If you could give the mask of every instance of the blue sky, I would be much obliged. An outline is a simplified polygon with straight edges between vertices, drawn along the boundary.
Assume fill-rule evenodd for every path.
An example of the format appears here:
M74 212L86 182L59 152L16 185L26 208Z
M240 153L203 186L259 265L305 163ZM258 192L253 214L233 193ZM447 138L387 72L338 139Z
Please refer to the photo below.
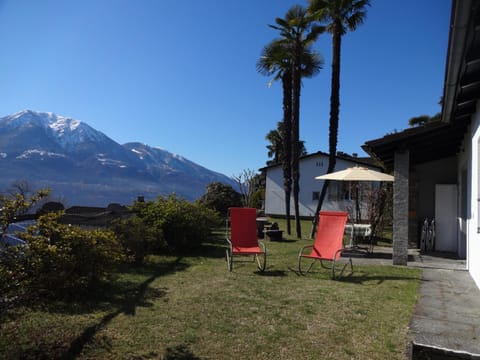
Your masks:
M257 74L255 66L263 47L277 36L276 31L268 27L276 17L282 17L293 4L306 5L306 1L278 0L88 0L76 1L54 0L0 0L0 117L26 109L52 112L84 121L120 143L138 141L179 154L201 165L229 176L237 175L245 169L255 170L264 166L267 159L265 136L282 118L281 85L276 82L268 89L269 78ZM432 115L441 110L438 101L442 96L451 4L450 0L372 0L365 24L343 38L342 49L340 124L338 150L363 155L361 145L365 142L408 127L408 118L423 114ZM327 151L331 63L331 36L324 34L315 46L324 58L324 68L315 78L305 80L302 87L300 131L308 152Z

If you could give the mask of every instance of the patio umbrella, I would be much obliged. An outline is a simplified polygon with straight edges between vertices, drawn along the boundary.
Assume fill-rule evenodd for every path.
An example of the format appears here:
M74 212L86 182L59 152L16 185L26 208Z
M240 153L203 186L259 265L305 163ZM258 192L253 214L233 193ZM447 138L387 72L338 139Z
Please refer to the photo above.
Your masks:
M390 175L376 171L364 167L356 166L347 169L315 177L315 179L324 180L329 180L352 181L394 181L394 177Z
M394 177L390 175L369 169L370 168L355 166L346 169L331 173L315 177L315 179L322 180L326 180L349 181L353 182L362 181L370 181L379 182L383 181L392 182L394 181ZM355 197L356 209L356 217L355 221L358 221L359 213L358 192L358 188L355 189L357 193Z

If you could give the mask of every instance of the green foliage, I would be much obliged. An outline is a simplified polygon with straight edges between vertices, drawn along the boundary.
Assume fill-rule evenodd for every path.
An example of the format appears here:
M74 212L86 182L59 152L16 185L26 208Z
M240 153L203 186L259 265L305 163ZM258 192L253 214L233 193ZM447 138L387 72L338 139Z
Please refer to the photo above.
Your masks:
M26 274L24 264L24 257L20 247L16 246L5 249L0 248L0 313L3 308L11 304L14 304L17 299L24 293L24 287L22 286L26 278Z
M250 199L251 206L257 209L260 209L262 206L263 202L265 198L265 190L263 189L257 189L259 190L254 191Z
M284 137L285 133L283 120L277 123L277 129L271 130L267 134L265 138L270 144L266 146L268 151L267 156L273 159L266 162L267 166L278 165L284 157L284 148L285 150L284 141ZM303 156L307 154L307 151L305 145L305 141L300 140L298 143L299 149L299 156Z
M112 228L123 247L128 260L132 260L134 264L138 265L142 264L146 256L152 253L159 252L167 248L160 222L153 220L152 213L144 210L144 214L149 215L142 218L138 215L134 215L126 219L119 220L113 223ZM141 203L137 203L134 207L138 208ZM149 202L145 207L151 207Z
M159 197L157 204L162 211L162 227L165 237L170 249L179 252L184 252L196 247L208 239L212 228L219 223L218 216L216 212L199 203L194 204L178 198L174 194L166 198Z
M226 185L220 182L213 182L215 183L208 184L206 188L206 192L199 201L200 204L208 208L216 211L222 215L226 215L228 208L233 207L242 207L242 199L241 194L234 190L231 185Z
M213 210L208 208L201 202L191 203L174 195L167 197L159 197L157 202L137 202L132 206L132 210L137 219L130 220L132 225L138 227L138 231L145 231L146 237L141 237L132 235L129 239L130 245L126 246L132 251L136 249L140 252L145 250L155 252L165 252L165 250L176 252L185 252L196 247L208 239L212 228L217 226L220 221L217 213ZM130 243L137 242L137 248ZM123 237L124 245L126 239ZM141 254L138 255L140 260ZM132 234L136 231L132 230Z
M8 261L2 261L0 265L0 288L5 291L5 298L26 295L33 297L53 296L85 292L93 285L112 271L115 265L122 257L120 246L113 232L102 230L86 230L73 226L57 223L61 213L51 213L39 217L37 224L29 228L26 233L16 234L21 238L26 241L28 245L8 248L2 253Z
M3 235L8 227L8 225L14 222L16 216L24 214L32 207L41 200L49 195L50 190L46 189L41 189L34 194L28 197L24 194L20 193L9 196L4 195L0 196L1 211L0 212L0 221L1 231Z
M432 116L426 115L422 115L410 118L408 122L410 127L419 126L424 125L429 123L441 121L441 113L438 113Z

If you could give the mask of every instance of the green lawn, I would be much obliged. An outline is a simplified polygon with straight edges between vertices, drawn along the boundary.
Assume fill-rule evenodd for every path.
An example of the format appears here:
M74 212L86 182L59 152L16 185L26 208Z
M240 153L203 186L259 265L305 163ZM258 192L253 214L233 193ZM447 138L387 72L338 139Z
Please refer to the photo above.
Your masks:
M288 240L281 242L266 242L268 253L266 273L258 273L253 262L234 263L233 272L228 273L224 256L224 242L220 236L191 256L179 257L151 257L143 268L119 270L117 279L82 301L66 303L61 302L30 308L16 309L0 318L0 359L41 359L64 358L99 359L405 359L408 323L415 304L420 272L411 268L386 266L354 266L354 274L337 281L330 280L330 272L318 267L310 274L301 277L296 271L298 250L309 240Z

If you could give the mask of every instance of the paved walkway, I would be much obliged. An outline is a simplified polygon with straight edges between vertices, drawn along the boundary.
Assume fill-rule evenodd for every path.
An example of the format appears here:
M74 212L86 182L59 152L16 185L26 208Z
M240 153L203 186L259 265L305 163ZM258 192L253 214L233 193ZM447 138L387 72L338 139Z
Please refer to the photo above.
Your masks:
M416 309L411 321L410 328L413 346L413 359L480 359L480 291L467 271L462 271L443 269L424 268Z
M417 360L438 359L471 359L480 360L480 291L466 269L465 261L452 258L442 254L422 255L416 250L409 250L408 266L423 268L422 279L419 291L416 308L410 324L410 333L412 344L411 358ZM361 256L354 258L354 264L369 264L392 265L391 249L375 247L373 256Z

